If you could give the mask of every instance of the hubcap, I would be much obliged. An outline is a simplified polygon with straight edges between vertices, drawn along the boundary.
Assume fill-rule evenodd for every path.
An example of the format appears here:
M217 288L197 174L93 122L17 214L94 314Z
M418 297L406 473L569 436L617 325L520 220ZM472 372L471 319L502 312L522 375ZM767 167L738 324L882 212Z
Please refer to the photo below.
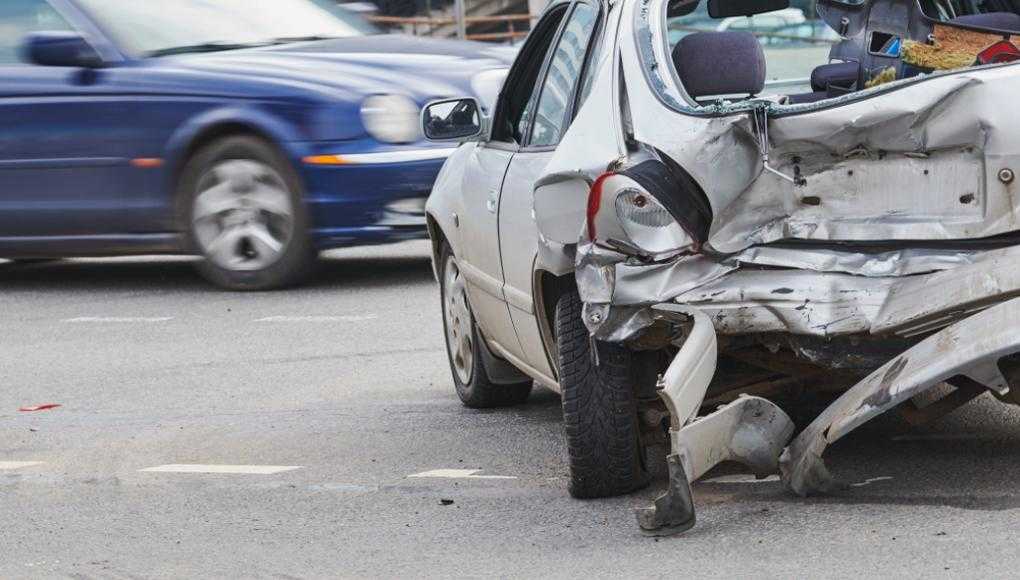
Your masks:
M198 246L204 256L218 266L229 270L248 271L263 269L277 261L284 252L294 233L294 210L289 190L282 177L272 167L253 160L227 160L216 165L200 177L192 209L192 226Z
M449 255L444 268L443 291L444 302L443 306L445 324L447 336L447 345L454 370L461 382L466 385L470 383L473 367L473 345L474 335L472 331L472 318L467 299L464 281L453 257Z

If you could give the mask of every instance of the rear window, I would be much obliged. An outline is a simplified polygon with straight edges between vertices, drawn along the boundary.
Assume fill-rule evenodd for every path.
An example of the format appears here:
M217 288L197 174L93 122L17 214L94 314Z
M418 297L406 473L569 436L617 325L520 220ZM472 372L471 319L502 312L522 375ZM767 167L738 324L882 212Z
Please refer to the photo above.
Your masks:
M702 1L692 13L667 19L667 26L671 50L682 37L697 31L730 31L741 30L750 32L757 37L763 48L766 59L767 80L765 93L789 94L798 90L809 91L809 80L812 70L819 65L827 63L831 46L840 40L838 34L817 17L814 0L803 2L791 2L790 8L748 17L737 17L714 19L707 14L707 2Z

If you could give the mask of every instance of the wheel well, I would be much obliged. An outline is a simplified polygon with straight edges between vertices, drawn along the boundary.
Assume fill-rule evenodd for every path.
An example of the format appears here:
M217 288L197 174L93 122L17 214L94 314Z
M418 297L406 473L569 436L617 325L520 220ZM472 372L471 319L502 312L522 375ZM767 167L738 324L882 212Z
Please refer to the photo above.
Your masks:
M439 280L439 262L442 245L446 240L446 236L438 223L431 214L426 214L426 221L428 234L432 249L432 260L434 276Z
M537 270L535 278L535 311L545 343L547 355L555 372L559 375L555 345L555 326L556 307L561 297L568 292L576 292L576 280L573 273L557 276L547 271Z
M259 138L273 144L272 138L256 128L240 122L228 122L211 126L204 129L193 138L186 149L178 159L172 173L175 183L181 172L187 163L198 150L216 141L227 137L240 136L249 136Z

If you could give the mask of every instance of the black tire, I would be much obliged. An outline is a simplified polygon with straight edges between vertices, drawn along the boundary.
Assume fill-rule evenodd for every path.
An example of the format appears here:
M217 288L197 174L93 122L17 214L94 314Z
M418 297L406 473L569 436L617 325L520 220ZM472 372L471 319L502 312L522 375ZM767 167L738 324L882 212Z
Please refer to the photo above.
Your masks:
M621 345L592 340L582 320L582 303L576 292L568 292L558 300L556 311L556 334L563 410L570 469L569 493L576 498L595 498L622 495L645 487L649 481L638 414L637 381L648 374L634 364L641 358ZM592 350L593 341L597 352L597 359Z
M459 292L451 293L446 282L451 266L456 268L456 259L448 244L444 242L441 252L440 275L441 304L448 358L457 395L465 406L471 408L490 408L517 405L526 401L533 387L532 381L509 384L494 384L485 369L483 353L481 349L486 348L481 342L482 337L475 321L465 294ZM462 363L458 364L453 341L461 338L460 332L468 332L470 353L472 364L468 367ZM452 316L447 315L455 310L459 313L455 321L451 320ZM467 316L463 320L458 316Z
M239 135L222 138L198 150L186 163L178 181L179 213L190 250L206 258L198 264L198 270L208 280L223 289L253 291L272 290L295 285L307 279L313 270L317 255L309 236L309 220L304 202L302 182L295 170L281 152L271 144L257 137ZM233 269L222 267L205 255L197 237L193 214L194 202L199 193L200 180L216 165L233 160L253 161L269 167L281 178L289 198L292 211L292 229L278 257L271 263L257 269Z

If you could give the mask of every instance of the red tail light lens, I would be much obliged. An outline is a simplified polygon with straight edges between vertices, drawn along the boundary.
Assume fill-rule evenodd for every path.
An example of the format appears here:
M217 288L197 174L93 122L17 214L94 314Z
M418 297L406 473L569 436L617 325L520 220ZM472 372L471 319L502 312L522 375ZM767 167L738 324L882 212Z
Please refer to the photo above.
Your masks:
M586 215L587 232L590 240L595 240L596 234L595 219L601 207L601 201L603 193L603 186L606 180L616 173L608 172L599 176L595 181L591 187L588 199Z
M654 256L686 251L695 251L697 246L694 238L652 194L627 175L609 172L602 175L593 183L589 194L586 219L588 237L619 248L629 248L644 255Z

